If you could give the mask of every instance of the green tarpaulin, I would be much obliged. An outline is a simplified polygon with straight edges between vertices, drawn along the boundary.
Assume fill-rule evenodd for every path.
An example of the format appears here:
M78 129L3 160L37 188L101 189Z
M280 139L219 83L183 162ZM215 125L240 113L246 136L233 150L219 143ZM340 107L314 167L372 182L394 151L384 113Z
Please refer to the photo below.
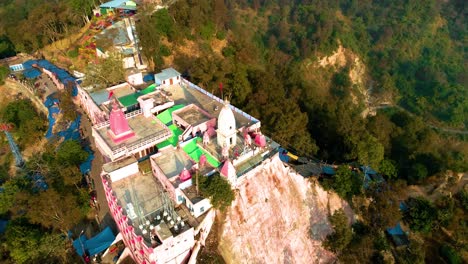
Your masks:
M210 154L203 149L202 149L197 145L197 141L198 141L202 142L200 138L195 138L188 142L183 148L183 149L195 162L199 162L200 156L204 153L207 158L207 160L210 165L216 168L220 166L220 162Z
M172 132L172 137L158 144L157 145L158 149L171 145L175 147L177 144L179 135L180 135L184 132L175 125L173 124L168 127Z
M172 122L172 112L181 108L185 106L186 105L181 104L179 105L175 105L168 109L157 115L157 118L163 123L167 125Z

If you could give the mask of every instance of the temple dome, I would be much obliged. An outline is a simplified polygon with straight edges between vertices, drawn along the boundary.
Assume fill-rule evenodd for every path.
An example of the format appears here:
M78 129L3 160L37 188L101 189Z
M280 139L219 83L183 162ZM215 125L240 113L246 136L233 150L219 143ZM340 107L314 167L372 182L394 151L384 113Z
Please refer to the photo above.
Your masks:
M236 123L235 119L234 114L229 106L229 103L226 103L223 108L222 108L218 117L217 123L218 127L218 132L220 132L226 135L232 134L236 129Z
M227 146L229 148L236 144L236 140L237 136L236 135L237 130L236 129L236 121L233 112L229 106L229 102L225 100L225 103L219 114L217 122L218 127L217 132L217 141L219 146L223 147Z

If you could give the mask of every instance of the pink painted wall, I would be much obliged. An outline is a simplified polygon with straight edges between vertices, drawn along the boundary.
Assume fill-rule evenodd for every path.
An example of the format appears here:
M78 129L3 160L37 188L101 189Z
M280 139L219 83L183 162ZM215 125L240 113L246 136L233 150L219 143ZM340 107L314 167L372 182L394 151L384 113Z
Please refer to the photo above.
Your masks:
M90 95L78 85L77 84L78 91L78 95L80 104L83 109L87 114L93 124L104 122L108 119L108 114L101 110L95 103L92 99Z

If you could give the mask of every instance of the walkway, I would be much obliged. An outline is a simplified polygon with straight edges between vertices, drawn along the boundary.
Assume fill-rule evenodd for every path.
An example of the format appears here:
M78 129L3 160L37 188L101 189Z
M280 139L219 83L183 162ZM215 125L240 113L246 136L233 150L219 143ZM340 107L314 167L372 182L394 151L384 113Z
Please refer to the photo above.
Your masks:
M102 184L100 175L102 170L103 158L101 154L98 150L95 145L94 139L92 135L91 123L86 115L87 114L81 114L81 127L83 134L83 140L89 140L91 149L94 153L94 158L92 162L91 170L90 174L91 178L94 183L94 187L96 191L97 200L99 205L95 215L96 221L98 221L100 225L100 229L102 230L109 225L115 233L117 231L115 223L110 213L105 194L104 188Z

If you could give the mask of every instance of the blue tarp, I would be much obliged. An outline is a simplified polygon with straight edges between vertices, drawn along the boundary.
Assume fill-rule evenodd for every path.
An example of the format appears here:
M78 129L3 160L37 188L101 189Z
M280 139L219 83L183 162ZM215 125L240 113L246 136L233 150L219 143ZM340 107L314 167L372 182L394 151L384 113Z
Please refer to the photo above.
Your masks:
M399 207L400 210L404 212L408 210L408 207L404 202L400 202Z
M84 235L77 239L73 241L73 245L79 256L83 256L83 249L89 256L93 256L102 252L106 250L112 243L116 239L110 227L106 227L103 231L92 238L88 240Z
M369 166L361 166L361 170L366 173L366 174L371 175L377 174L378 173Z
M280 147L279 150L279 157L281 161L285 162L289 162L289 156L287 155L288 151Z
M0 219L0 234L2 234L6 231L7 223L8 225L8 220L2 219Z
M74 96L76 96L78 92L77 89L75 82L76 78L70 75L67 71L63 69L58 67L46 60L29 60L25 62L24 61L23 66L26 72L33 70L38 70L32 66L35 64L40 67L48 70L54 74L55 74L58 79L62 83L67 87L67 85L69 82L73 89L72 94Z
M397 223L397 225L395 227L389 228L386 229L388 234L393 235L403 235L404 233L402 229L401 228L400 223Z
M80 170L82 174L86 174L86 173L90 172L92 163L93 158L94 160L94 155L92 151L88 146L87 148L86 146L85 151L89 153L87 160L80 165Z
M335 174L335 169L334 171L333 167L329 166L325 166L322 168L322 172L326 174L333 175Z
M41 71L35 68L31 68L31 69L24 70L23 73L24 77L30 79L34 79L41 75Z
M54 115L59 113L60 111L60 109L58 107L58 99L52 97L54 96L50 95L49 95L44 103L44 104L48 109L48 116L49 126L47 132L45 136L48 140L49 139L54 135L52 134L54 123L55 125L55 119Z
M149 82L153 81L154 83L154 74L148 74L144 76L143 79L144 82Z
M31 177L33 185L33 190L40 191L44 191L48 189L48 186L44 178L41 174L36 173Z

